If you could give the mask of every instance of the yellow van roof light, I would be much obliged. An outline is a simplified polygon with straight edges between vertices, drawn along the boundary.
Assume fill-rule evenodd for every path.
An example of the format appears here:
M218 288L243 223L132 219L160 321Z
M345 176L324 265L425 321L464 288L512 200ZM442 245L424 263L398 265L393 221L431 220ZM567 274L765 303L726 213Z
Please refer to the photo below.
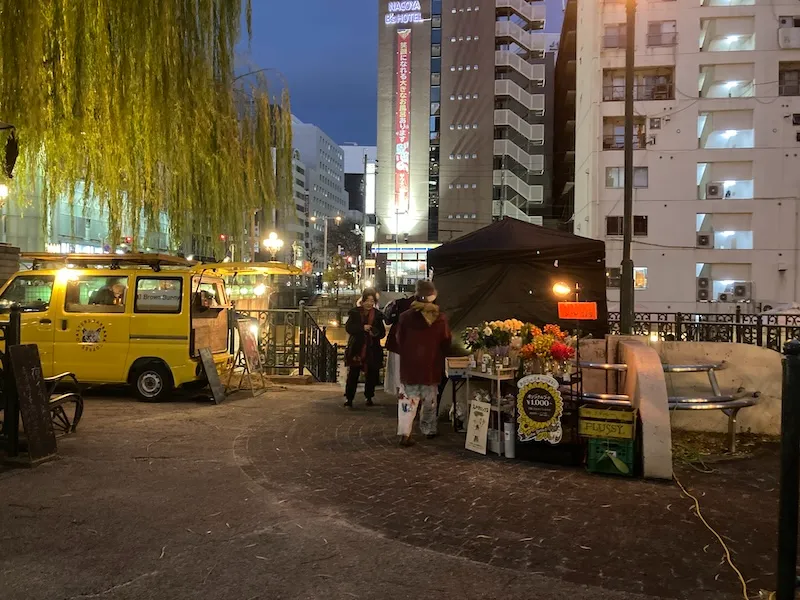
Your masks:
M151 268L155 271L160 271L163 266L184 267L194 267L198 262L181 257L166 254L146 253L106 254L68 254L46 253L21 253L20 258L21 262L31 262L34 270L44 264L62 264L76 267L97 266L105 266L111 269L118 269L124 266L146 266Z

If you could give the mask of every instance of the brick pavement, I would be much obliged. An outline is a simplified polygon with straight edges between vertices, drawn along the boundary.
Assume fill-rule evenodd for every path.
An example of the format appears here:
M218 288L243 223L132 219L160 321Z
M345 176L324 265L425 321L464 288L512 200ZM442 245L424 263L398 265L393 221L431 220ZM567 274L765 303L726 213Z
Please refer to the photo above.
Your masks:
M375 408L342 409L340 397L275 406L273 415L237 440L235 452L246 461L243 471L263 486L293 501L299 498L318 510L415 546L515 570L555 577L569 582L662 597L735 598L740 587L731 570L721 562L722 552L716 541L691 512L692 503L673 484L590 475L583 470L481 456L463 450L463 438L442 424L443 435L432 441L422 439L410 450L396 447L396 407L386 395ZM680 472L685 484L710 492L707 500L701 500L704 512L729 540L739 565L751 579L751 592L771 585L775 491L768 480L755 481L748 473L737 479L738 466L721 467L715 476L702 476L692 471ZM748 504L732 503L726 498L738 498L744 488ZM763 473L764 465L751 467Z

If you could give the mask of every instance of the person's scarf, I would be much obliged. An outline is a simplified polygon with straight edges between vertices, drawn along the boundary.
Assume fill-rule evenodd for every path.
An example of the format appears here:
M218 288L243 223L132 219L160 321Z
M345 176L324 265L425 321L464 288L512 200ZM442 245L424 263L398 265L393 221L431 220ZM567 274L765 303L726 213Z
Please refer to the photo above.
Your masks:
M435 322L439 315L439 307L433 303L417 301L412 302L411 309L419 312L423 317L428 325L429 326Z
M360 360L362 369L366 374L368 367L368 359L367 361L368 352L371 348L373 341L372 332L364 331L365 338L360 353ZM363 325L373 325L376 309L371 309L365 314L362 308L361 312L362 328L363 330Z

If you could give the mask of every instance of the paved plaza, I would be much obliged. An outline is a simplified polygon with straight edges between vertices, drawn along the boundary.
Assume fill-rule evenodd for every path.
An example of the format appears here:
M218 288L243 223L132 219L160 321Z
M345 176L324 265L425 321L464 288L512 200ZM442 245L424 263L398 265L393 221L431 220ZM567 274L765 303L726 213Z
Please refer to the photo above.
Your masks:
M120 397L89 397L78 434L60 441L60 459L33 470L0 471L0 587L3 599L128 599L417 598L539 598L548 599L741 598L741 585L723 559L719 543L692 512L692 502L673 484L592 475L580 469L485 457L463 450L463 439L442 423L443 436L403 450L395 445L396 407L387 396L378 397L379 406L345 411L338 386L291 386L253 398L232 399L219 407L188 399L150 406ZM711 474L685 467L678 470L680 481L699 497L704 516L723 535L754 596L760 588L773 589L777 504L777 465L775 448L761 447L752 458L713 463Z

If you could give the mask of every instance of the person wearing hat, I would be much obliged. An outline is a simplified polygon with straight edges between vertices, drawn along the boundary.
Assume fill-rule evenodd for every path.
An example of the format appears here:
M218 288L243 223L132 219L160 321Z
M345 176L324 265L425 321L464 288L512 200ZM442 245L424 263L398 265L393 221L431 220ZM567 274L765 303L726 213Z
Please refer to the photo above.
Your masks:
M412 445L411 431L417 410L421 403L420 431L429 438L437 436L437 414L436 405L439 385L442 379L444 367L444 357L451 344L451 334L446 317L434 302L438 293L430 280L419 280L416 285L415 296L410 308L400 316L396 334L396 339L400 357L400 375L401 385L398 397L398 431L401 446Z
M361 373L365 374L365 397L367 406L372 406L375 389L383 361L383 352L380 342L385 335L385 327L382 314L376 307L377 301L377 291L372 288L365 288L363 292L357 306L350 310L345 328L349 336L345 354L345 362L348 368L345 393L346 400L344 406L352 407Z

